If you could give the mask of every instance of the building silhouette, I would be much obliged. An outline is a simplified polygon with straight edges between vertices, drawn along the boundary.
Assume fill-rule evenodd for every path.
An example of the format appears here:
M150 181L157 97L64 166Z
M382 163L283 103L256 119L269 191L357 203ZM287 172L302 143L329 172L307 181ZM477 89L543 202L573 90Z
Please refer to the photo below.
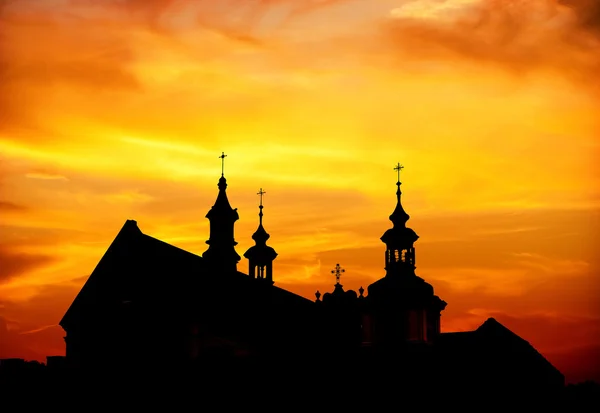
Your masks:
M255 242L243 255L248 261L248 274L238 268L241 258L235 250L234 224L240 217L227 198L227 182L222 170L216 201L205 216L211 224L207 250L200 257L142 233L135 220L127 220L59 323L65 331L66 353L64 365L74 371L92 371L111 369L121 371L145 371L161 369L192 369L200 375L235 367L238 377L267 377L270 383L308 373L315 384L335 377L336 383L347 383L346 390L393 387L408 392L423 391L429 394L436 388L460 394L475 392L480 395L522 398L551 402L564 386L564 376L527 342L490 317L472 332L441 333L440 318L447 303L436 295L432 286L415 273L417 232L407 226L409 216L401 205L400 172L403 167L399 163L395 169L398 173L395 208L389 218L393 225L380 237L385 246L385 275L365 289L345 290L339 280L344 270L339 264L333 269L337 281L331 292L316 292L316 300L310 300L278 287L272 265L278 254L267 243L270 237L263 225L263 204L261 187L257 229L252 237Z

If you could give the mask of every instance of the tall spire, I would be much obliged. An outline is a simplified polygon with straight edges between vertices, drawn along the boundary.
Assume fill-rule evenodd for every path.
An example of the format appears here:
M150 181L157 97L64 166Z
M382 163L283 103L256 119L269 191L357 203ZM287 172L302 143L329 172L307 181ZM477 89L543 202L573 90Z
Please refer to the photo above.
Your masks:
M434 294L433 286L427 283L415 273L416 265L414 244L420 237L411 229L406 226L409 217L401 205L400 174L403 166L398 163L394 168L397 173L397 204L390 218L394 225L384 233L381 239L386 244L385 257L385 276L369 285L366 299L368 316L365 325L365 334L374 346L382 345L386 346L409 342L432 342L440 335L440 314L447 304Z
M222 152L221 156L219 158L221 159L222 167L222 175L220 176L224 177L224 159L227 155Z
M266 241L271 237L266 231L263 226L263 205L262 201L263 199L263 195L267 193L261 188L258 193L256 194L260 196L259 213L259 225L252 237L255 241L257 245L266 245Z
M208 265L215 269L229 271L236 271L237 262L239 262L240 257L235 250L237 243L234 238L234 224L239 218L237 208L232 208L226 194L227 183L224 174L224 159L227 155L223 152L220 157L222 165L222 174L218 182L219 193L213 206L206 215L210 222L210 237L206 242L209 246L202 256L206 261Z
M270 237L270 236L263 227L263 195L267 193L261 188L257 194L260 196L259 211L259 226L251 238L255 241L255 245L249 248L243 255L249 260L249 276L253 278L264 279L272 284L273 283L272 272L272 261L276 258L277 254L273 248L265 244Z
M395 209L389 217L393 224L393 228L386 231L380 239L386 244L385 266L386 272L386 276L404 274L414 274L415 264L415 252L413 244L418 239L418 235L411 229L406 227L409 216L403 208L401 203L400 176L400 171L405 168L399 163L394 168L397 173L397 192L396 190L397 203Z
M410 218L403 208L401 202L401 191L400 187L401 183L400 178L400 171L405 168L399 162L394 168L394 170L397 171L397 189L396 194L397 198L397 202L395 210L392 213L389 218L395 226L405 226L409 218Z

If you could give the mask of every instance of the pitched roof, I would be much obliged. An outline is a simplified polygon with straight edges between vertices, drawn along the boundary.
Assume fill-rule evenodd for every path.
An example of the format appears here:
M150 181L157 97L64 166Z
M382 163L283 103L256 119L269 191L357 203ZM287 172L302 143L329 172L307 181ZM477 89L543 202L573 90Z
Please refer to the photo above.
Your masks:
M549 374L558 374L562 376L562 373L557 369L541 354L527 341L513 332L493 318L489 318L481 325L475 331L479 336L484 338L486 341L494 343L495 348L510 349L513 353L516 352L526 357L541 368L547 370Z
M82 320L83 317L106 317L105 311L111 303L128 301L138 297L146 300L159 299L166 305L191 305L205 294L209 294L216 299L222 299L224 293L228 292L253 296L257 299L267 299L281 310L287 309L292 310L314 304L312 301L283 289L270 285L269 294L265 295L262 280L255 280L240 272L210 276L205 269L203 258L194 254L142 233L134 220L128 220L119 232L76 297L59 324L66 329Z
M127 220L101 259L63 317L59 324L64 328L73 323L87 311L101 311L101 299L108 300L117 300L123 298L115 296L118 292L125 293L136 284L161 281L157 278L164 278L168 276L170 280L186 276L192 272L200 273L203 266L201 257L142 233L135 220ZM114 285L125 286L121 291L115 291Z
M482 354L486 354L491 359L505 360L507 356L520 363L527 362L555 377L565 377L553 365L528 342L493 318L489 318L474 331L441 333L436 345L444 352L461 355L471 358L480 358Z

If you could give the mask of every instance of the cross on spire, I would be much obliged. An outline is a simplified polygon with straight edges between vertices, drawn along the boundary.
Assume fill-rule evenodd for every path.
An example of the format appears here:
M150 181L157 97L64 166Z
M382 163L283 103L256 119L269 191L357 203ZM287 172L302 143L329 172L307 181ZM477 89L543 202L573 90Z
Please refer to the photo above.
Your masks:
M262 205L263 195L267 193L261 188L260 188L259 192L256 194L260 196L260 205L262 208Z
M222 160L222 176L224 176L224 159L227 155L222 152L222 155L218 157Z
M262 202L263 196L266 192L261 188L260 188L259 192L256 194L260 196L259 213L259 222L261 226L262 224L263 211L262 213L263 207Z
M397 171L398 180L398 184L400 181L400 172L403 168L404 170L404 166L403 166L399 163L397 163L397 164L394 168L395 171Z
M338 285L340 284L340 280L341 274L345 272L345 269L341 268L339 262L337 265L336 263L335 269L330 271L333 274L335 274L336 280L336 285Z

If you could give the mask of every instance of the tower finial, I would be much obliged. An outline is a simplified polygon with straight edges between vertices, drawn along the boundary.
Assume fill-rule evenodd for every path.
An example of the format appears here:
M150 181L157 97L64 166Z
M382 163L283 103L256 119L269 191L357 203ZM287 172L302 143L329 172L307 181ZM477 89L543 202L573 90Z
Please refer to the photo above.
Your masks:
M224 159L227 155L222 152L222 155L218 157L222 160L222 178L224 175Z
M260 196L260 200L259 209L260 210L259 215L259 223L262 227L262 223L263 211L262 213L263 207L263 195L267 193L261 188L260 188L259 192L256 194Z
M396 169L398 176L398 182L400 182L400 172L403 168L404 170L404 166L399 163L397 163L397 164L394 168L395 171Z
M399 188L401 184L400 179L400 173L403 168L404 170L404 166L399 163L397 163L397 164L394 168L395 171L397 171L397 181L396 185L398 186L398 192L399 192ZM399 193L397 194L399 195Z
M394 226L400 224L404 225L409 218L408 214L404 210L401 205L400 174L401 170L405 167L398 162L394 168L397 173L397 189L396 193L397 197L397 203L396 208L390 216L390 220L394 223Z
M336 286L339 285L340 285L340 280L341 274L345 272L345 269L341 268L340 264L338 262L335 267L333 271L332 269L330 273L335 274L336 280Z

